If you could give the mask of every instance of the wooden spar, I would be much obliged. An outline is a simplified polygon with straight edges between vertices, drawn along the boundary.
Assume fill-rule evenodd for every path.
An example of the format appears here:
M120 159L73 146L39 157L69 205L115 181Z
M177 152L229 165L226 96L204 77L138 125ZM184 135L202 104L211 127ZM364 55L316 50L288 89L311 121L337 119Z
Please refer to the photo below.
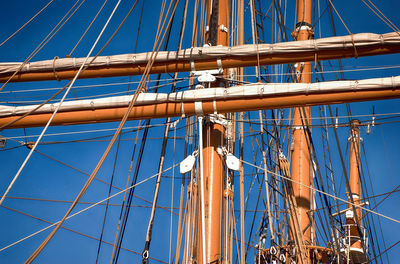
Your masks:
M360 155L360 133L359 128L360 122L357 120L352 120L351 127L351 134L349 139L350 141L350 163L349 184L350 186L349 201L357 205L361 205L361 186L359 169ZM358 207L353 215L348 217L346 212L346 222L349 226L350 244L350 248L354 248L358 249L362 252L362 245L360 239L360 235L357 226L358 225L362 228L362 210ZM349 209L354 207L349 204ZM353 212L352 209L347 212Z
M220 65L217 59L193 60L193 64L188 60L180 61L174 60L159 62L155 62L150 70L150 74L163 73L188 72L192 70L193 65L194 65L196 70L203 70L218 69L220 66L224 69L240 67L257 66L259 61L259 65L265 65L282 64L311 61L317 60L328 60L378 55L400 53L400 44L383 43L380 45L374 45L370 46L366 45L357 48L340 46L325 50L320 49L311 51L297 52L282 54L276 54L260 55L258 61L257 54L253 54L241 57L227 56L222 57ZM141 64L119 65L116 66L110 65L100 67L90 67L80 74L80 78L93 78L112 77L134 75L142 75L145 69L146 63ZM72 79L76 74L78 70L58 70L52 69L47 71L32 73L19 73L9 81L9 79L14 72L0 75L0 84L7 81L14 82L21 82Z
M361 101L366 101L386 99L400 98L400 90L389 88L384 90L361 91L336 92L320 94L309 94L305 93L301 94L281 95L262 98L258 97L224 100L225 99L216 100L216 108L219 113L224 113L246 111L262 110L280 108L286 108L300 106L308 106L328 104L336 104ZM120 121L126 111L126 107L91 110L58 112L50 125L66 125L96 123ZM191 102L184 103L176 102L137 106L134 107L129 116L130 120L146 119L153 118L178 117L183 115L188 116L196 116L195 103ZM47 113L45 114L32 114L27 116L11 125L9 125L5 128L24 128L44 126L52 114ZM215 110L213 101L204 101L201 103L203 114L213 114ZM11 116L13 117L0 118L0 128L21 117L19 116Z
M204 236L206 250L206 260L204 260L202 254L198 254L199 258L198 263L220 263L222 258L222 252L221 248L222 242L222 215L223 193L223 187L224 165L222 156L218 154L217 149L225 145L225 127L218 123L206 121L204 125L203 136L204 145L202 150L203 154L203 167L202 167L204 178L201 182L204 183L205 211L205 219L200 219L205 222L205 235L199 236L200 242ZM229 46L229 40L228 30L223 30L224 27L229 28L229 21L228 12L229 5L227 0L220 0L215 3L209 0L208 5L209 9L207 13L209 15L208 20L208 25L207 38L209 43L216 41L216 45ZM199 249L198 252L202 252L204 243L198 242ZM215 18L217 18L217 24L214 23Z
M291 176L294 182L298 182L302 184L292 183L293 194L296 202L296 208L291 208L297 215L298 225L291 226L292 232L296 232L295 229L299 227L302 235L300 242L309 245L311 242L311 223L309 214L310 210L310 189L306 187L311 185L310 168L310 154L307 141L307 126L311 124L310 113L311 115L310 107L302 108L298 107L293 109L292 140L291 171ZM313 36L311 24L312 22L312 0L298 0L297 20L296 31L293 33L296 40L310 40ZM306 83L311 83L311 62L298 62L296 68L297 82ZM305 259L301 259L301 263L311 263L307 251ZM301 248L305 245L297 245Z

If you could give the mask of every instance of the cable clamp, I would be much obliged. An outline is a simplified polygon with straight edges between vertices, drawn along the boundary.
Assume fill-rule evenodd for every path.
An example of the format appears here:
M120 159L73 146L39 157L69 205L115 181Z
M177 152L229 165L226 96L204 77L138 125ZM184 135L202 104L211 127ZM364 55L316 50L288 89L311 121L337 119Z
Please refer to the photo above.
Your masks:
M303 130L306 129L302 126L292 126L292 131L299 130Z
M384 38L382 34L380 34L379 37L381 45L384 45L385 43L385 42Z
M391 80L392 90L394 91L396 89L395 85L394 76L391 76Z
M143 251L142 256L142 264L148 264L149 255L149 251L147 249Z
M258 88L258 93L260 96L261 98L263 96L264 92L264 86L262 86Z
M0 135L0 148L4 148L6 144L6 138Z
M223 72L222 62L221 58L218 58L217 60L217 64L219 72L219 74L222 74Z
M182 118L178 118L178 119L171 123L170 124L170 128L175 129L179 122Z
M358 54L356 46L354 40L353 34L350 34L351 39L353 48L354 48L354 58L356 59L358 58Z
M357 91L359 83L357 79L355 82L354 80L354 84L352 86L353 90L356 91Z
M228 33L228 28L222 24L221 23L220 27L219 27L222 32L224 32Z
M198 78L198 81L204 83L209 83L214 82L216 81L216 77L209 72L207 71L203 72L202 73Z
M216 100L213 100L213 105L214 115L215 115L219 114L217 113L217 109Z
M191 71L194 72L196 71L195 67L195 63L194 60L191 60L190 63Z
M350 135L348 139L348 141L351 141L353 138L353 142L356 142L357 138L358 137L354 135ZM363 139L362 136L361 138L360 136L359 139L362 143Z
M296 25L296 30L301 29L299 30L305 29L312 30L313 27L312 24L302 21L303 22L298 22Z
M180 104L181 106L181 117L184 118L185 116L184 103L182 100Z
M204 115L202 105L202 101L199 101L194 103L195 105L195 112L197 116L202 116Z
M221 114L211 114L207 116L207 121L211 123L214 123L222 125L225 127L228 125L228 122L225 116Z
M273 246L272 246L269 251L270 254L272 255L276 255L278 253L277 249Z
M58 55L57 57L56 55L53 60L53 72L55 77L57 81L60 81L60 79L56 71L55 64L57 59L59 59Z

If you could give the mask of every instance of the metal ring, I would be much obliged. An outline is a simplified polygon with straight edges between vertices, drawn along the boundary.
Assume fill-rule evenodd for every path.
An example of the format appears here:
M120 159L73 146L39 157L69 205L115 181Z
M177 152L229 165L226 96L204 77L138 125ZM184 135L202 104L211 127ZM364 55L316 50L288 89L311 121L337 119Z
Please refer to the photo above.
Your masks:
M142 254L143 259L148 259L149 257L149 251L147 250L145 250Z
M270 249L270 253L273 255L277 254L277 251L275 247L273 245Z

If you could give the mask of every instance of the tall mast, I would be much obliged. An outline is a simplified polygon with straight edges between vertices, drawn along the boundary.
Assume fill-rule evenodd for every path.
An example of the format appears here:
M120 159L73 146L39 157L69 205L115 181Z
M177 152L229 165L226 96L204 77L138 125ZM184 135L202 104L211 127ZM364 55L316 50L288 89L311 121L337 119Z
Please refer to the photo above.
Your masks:
M301 183L302 185L295 183L292 184L293 193L297 204L297 217L302 235L302 241L306 244L311 244L311 230L310 225L311 223L309 214L310 210L310 189L305 186L310 186L312 182L310 172L310 154L307 141L307 128L310 124L310 107L294 108L293 116L292 137L291 175L293 181ZM308 40L313 38L311 21L312 13L312 4L311 0L298 0L297 4L298 8L297 13L297 20L296 29L294 33L295 40L299 41L304 40ZM302 83L311 83L311 62L297 62L296 71L297 82ZM295 228L293 225L291 229Z
M224 167L223 158L218 154L217 149L225 144L225 126L217 122L211 122L211 119L205 117L205 122L203 128L203 146L202 150L203 164L202 168L204 179L200 180L202 185L204 182L205 213L204 217L205 225L205 235L199 237L200 240L198 253L199 259L199 263L219 263L222 258L221 244L222 238L222 213L223 185ZM227 0L212 1L208 0L208 23L207 42L216 45L228 46L229 42L228 27L229 27L228 16L229 5ZM202 246L205 245L206 261L203 260L202 252L203 252ZM205 243L202 242L203 237L205 238Z
M349 202L352 203L357 206L362 206L361 201L361 195L360 166L360 132L359 127L361 123L357 120L352 120L350 130L350 156L349 163L350 161L349 184L350 189L349 192ZM349 256L354 263L361 263L366 261L366 257L361 240L362 240L361 234L363 233L362 226L362 211L360 207L355 207L350 203L348 206L349 209L346 213L346 232L347 244L349 252Z

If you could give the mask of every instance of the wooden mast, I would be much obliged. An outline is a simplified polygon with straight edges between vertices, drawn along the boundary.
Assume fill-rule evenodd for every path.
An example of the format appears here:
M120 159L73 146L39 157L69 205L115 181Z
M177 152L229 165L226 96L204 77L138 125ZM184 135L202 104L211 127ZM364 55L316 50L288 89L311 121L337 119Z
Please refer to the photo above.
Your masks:
M204 178L201 182L204 183L205 211L205 236L199 236L198 251L199 263L220 263L222 258L222 252L221 248L222 242L222 211L224 166L223 159L217 151L220 147L225 145L225 126L216 122L211 122L209 118L205 118L205 122L203 127L203 140L204 144L202 149L204 162L202 167ZM227 0L221 0L215 1L208 0L208 27L207 38L209 43L219 45L228 46L229 42L228 27L229 27L228 14L229 5ZM205 237L206 257L206 261L203 260L202 253L202 238Z
M302 240L304 244L310 244L311 240L311 230L310 225L311 223L309 215L310 207L310 189L306 187L311 185L310 164L310 154L307 141L307 126L311 123L310 114L310 107L294 108L293 116L292 137L291 175L294 182L299 182L304 185L292 183L293 194L295 198L297 206L296 211L299 223L300 231L303 235ZM297 23L295 32L293 33L296 40L308 40L313 37L311 21L312 17L312 0L298 0ZM311 83L311 62L298 62L296 68L296 74L297 82L306 83ZM295 226L292 226L292 232L294 232ZM306 264L309 260L303 260Z
M349 181L349 202L359 206L361 206L361 195L360 166L360 132L359 127L361 123L357 120L352 120L350 130L350 156L349 160L350 164ZM351 203L348 206L349 209L346 213L347 236L347 241L349 248L350 257L354 263L360 263L366 261L365 254L361 241L362 227L362 210L358 207L354 207Z
M350 171L349 175L350 191L349 196L351 196L353 201L355 205L360 205L361 191L361 186L359 169L360 151L360 135L359 126L360 124L358 120L352 120L351 126L350 147ZM361 226L362 216L362 211L360 208L356 208L356 212L353 218L354 223L359 223ZM361 241L356 241L350 245L361 249ZM350 204L349 207L353 207ZM357 222L355 217L357 217ZM356 234L358 237L358 232Z

